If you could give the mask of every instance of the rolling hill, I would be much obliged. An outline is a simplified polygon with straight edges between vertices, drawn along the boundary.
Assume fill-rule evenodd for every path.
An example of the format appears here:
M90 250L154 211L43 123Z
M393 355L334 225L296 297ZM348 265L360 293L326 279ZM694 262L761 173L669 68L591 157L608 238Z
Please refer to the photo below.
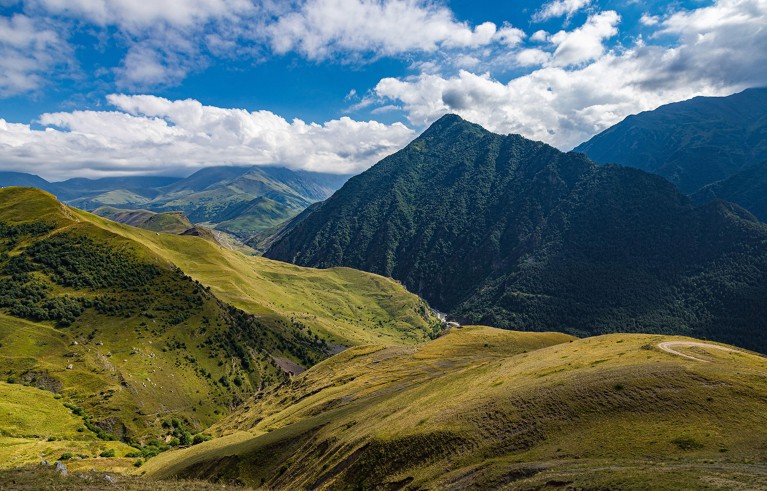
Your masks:
M146 210L129 210L103 206L93 211L94 214L121 223L153 231L174 234L181 234L195 227L184 214L180 212L173 212L157 213Z
M632 168L596 165L581 154L560 152L550 146L515 135L500 136L448 114L405 148L355 177L270 246L264 256L311 267L349 266L395 278L438 308L465 322L521 330L552 329L585 336L613 332L643 332L685 334L727 342L766 352L767 343L767 228L739 207L718 201L697 207L662 178Z
M405 344L422 341L439 330L439 323L422 301L391 280L345 269L317 271L239 254L201 237L164 234L127 226L63 205L51 195L34 188L11 188L0 189L0 365L7 380L55 392L81 420L86 435L117 439L155 449L163 445L153 438L202 430L244 401L254 390L287 380L287 371L299 372L346 346L374 342ZM8 423L0 414L0 431L6 433Z
M261 392L210 431L219 437L194 447L161 455L140 470L152 478L191 477L268 489L588 489L687 489L760 488L767 485L767 471L763 464L767 433L760 421L767 408L767 359L726 346L701 343L691 338L628 334L616 334L578 340L559 333L519 333L480 327L456 328L437 340L414 347L365 346L353 348L315 366L288 384Z
M574 151L584 153L597 162L627 165L660 175L668 179L686 193L692 193L707 185L726 179L767 158L767 88L754 88L726 97L697 97L690 100L661 106L655 110L630 116L575 148Z

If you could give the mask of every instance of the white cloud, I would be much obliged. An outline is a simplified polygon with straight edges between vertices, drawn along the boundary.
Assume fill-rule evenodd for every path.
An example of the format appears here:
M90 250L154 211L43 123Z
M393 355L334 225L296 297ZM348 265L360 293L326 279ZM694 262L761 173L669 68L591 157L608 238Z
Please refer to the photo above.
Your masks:
M645 26L655 26L659 24L660 20L661 19L657 16L653 16L649 14L646 13L642 15L640 19L640 23Z
M409 52L433 52L441 46L452 48L473 48L490 44L498 33L495 24L486 21L472 29L467 23L455 20L452 11L435 3L421 0L308 0L298 9L280 16L277 22L268 26L267 30L274 52L282 54L295 50L311 60L321 60L340 53L355 54L394 55ZM509 28L500 33L501 40L513 39L514 33Z
M107 32L111 41L126 49L125 57L115 70L118 88L136 91L177 84L191 72L203 69L212 58L260 60L269 55L282 55L293 51L312 61L358 62L385 56L403 56L428 54L441 50L471 56L468 52L490 46L514 47L525 38L524 32L506 23L499 27L490 21L473 26L457 19L448 7L434 0L298 0L289 2L241 0L177 0L147 1L125 0L25 0L26 9L41 18L67 19L72 30L97 26Z
M578 11L588 6L591 2L591 0L552 0L541 7L533 16L533 21L540 22L559 17L565 16L569 18Z
M124 44L127 50L125 57L115 70L119 87L138 89L176 84L190 72L205 66L205 57L201 54L206 51L221 56L237 54L237 50L232 48L239 44L245 29L263 10L248 0L173 0L151 1L121 0L26 0L27 9L41 18L55 17L61 19L70 19L69 29L74 30L77 25L89 24L116 31L108 33L110 38Z
M309 123L296 119L290 122L268 111L250 111L206 106L195 100L172 100L146 95L112 95L107 98L116 111L78 111L43 114L38 121L45 129L36 130L27 125L9 123L0 119L0 160L5 168L40 174L48 178L65 178L73 175L92 176L127 174L164 174L186 172L213 165L252 165L275 164L297 169L342 173L359 172L403 146L414 137L414 132L400 123L388 125L372 121L362 122L345 117L320 124Z
M540 42L544 42L548 40L550 35L549 34L549 33L544 30L539 30L535 32L534 32L532 36L529 38L533 41Z
M712 6L673 14L659 24L664 37L674 36L677 42L672 45L647 45L641 39L629 49L616 49L605 52L599 39L612 34L617 18L596 14L586 22L594 28L587 41L570 33L560 36L550 64L504 83L487 74L477 74L465 71L451 77L430 73L401 79L384 78L374 90L384 104L400 104L412 124L419 126L428 124L447 112L453 112L500 133L519 133L527 137L548 142L562 149L569 149L600 131L639 111L653 109L665 103L687 99L699 95L726 95L749 87L767 85L767 0L721 0ZM530 52L524 56L543 58L544 54ZM585 26L575 30L584 32Z
M0 17L0 97L5 97L25 92L37 90L45 84L45 75L63 64L67 64L70 49L67 43L50 26L46 26L41 20L32 18L22 14L18 14L8 17Z
M603 42L619 33L617 27L621 17L614 11L605 11L588 17L584 25L572 31L560 31L550 37L550 41L557 46L553 56L553 64L560 66L573 65L596 59L603 54L605 50Z
M163 24L181 27L189 27L215 19L232 19L253 12L255 8L254 4L246 0L173 0L151 1L123 0L35 0L37 4L49 12L79 18L86 18L99 25L115 25L126 31L137 32Z
M551 56L548 52L535 48L527 48L519 51L515 54L517 63L521 66L538 66L543 65L549 61Z
M523 41L526 36L525 32L508 24L506 24L497 31L494 37L499 42L508 47L514 47Z

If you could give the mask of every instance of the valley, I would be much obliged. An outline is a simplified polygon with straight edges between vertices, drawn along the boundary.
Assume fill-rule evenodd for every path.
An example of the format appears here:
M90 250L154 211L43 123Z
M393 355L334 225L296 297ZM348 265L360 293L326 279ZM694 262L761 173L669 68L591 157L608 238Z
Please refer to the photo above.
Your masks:
M465 490L591 490L764 489L767 481L767 230L761 211L762 155L761 119L737 117L761 89L725 98L694 100L631 117L578 147L601 162L513 134L499 135L452 114L444 115L406 146L354 177L272 167L209 166L185 178L133 176L51 182L30 174L0 172L0 489L273 490ZM697 145L695 117L713 108L730 108L715 125L737 145L738 123L746 124L752 148L733 154L729 165L664 175L706 151ZM650 153L627 167L606 162L637 142ZM663 145L676 146L675 162L644 169ZM693 119L664 143L657 133L636 130L676 124Z
M202 237L162 234L112 222L59 203L52 195L32 188L0 189L0 279L0 356L4 381L29 387L42 398L55 394L59 411L75 413L83 422L81 438L62 445L72 435L48 430L53 443L37 443L37 451L20 454L12 446L2 447L21 460L7 459L17 464L37 461L37 455L69 448L76 453L86 444L88 456L100 441L122 441L119 454L133 454L133 460L150 457L174 445L189 444L194 436L241 404L255 391L288 379L288 375L275 360L285 360L305 369L346 346L372 342L404 344L422 341L437 333L439 322L419 299L391 280L351 270L314 271L239 254ZM28 438L32 435L11 431L13 438ZM3 434L9 431L2 421Z

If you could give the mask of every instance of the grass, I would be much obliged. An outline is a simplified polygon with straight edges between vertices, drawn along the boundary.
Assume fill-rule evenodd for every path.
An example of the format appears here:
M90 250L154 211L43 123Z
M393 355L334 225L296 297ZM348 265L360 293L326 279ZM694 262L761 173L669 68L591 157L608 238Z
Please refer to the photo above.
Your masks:
M727 488L767 483L767 429L760 422L767 409L767 359L754 354L703 349L710 363L686 359L654 348L659 342L689 338L627 334L578 339L555 333L517 333L477 327L455 329L440 339L414 347L368 346L350 349L310 369L289 384L257 394L246 406L211 429L220 437L194 448L165 454L141 469L153 478L219 476L276 489L347 488L408 482L408 486L447 489L475 488L546 489L547 482L587 489L632 489Z
M211 288L218 298L245 311L270 320L292 323L296 321L316 331L331 342L347 346L372 343L405 344L424 341L436 321L427 311L424 303L394 280L348 268L334 268L323 270L302 267L243 254L197 237L160 235L98 218L84 212L76 211L84 219L92 221L105 229L141 243L158 255L175 264L195 279Z
M246 256L199 237L174 236L130 227L61 205L49 194L30 188L0 188L0 223L11 224L43 221L56 227L41 237L22 237L16 242L0 240L0 266L38 241L52 237L85 237L114 256L125 256L138 263L156 268L157 277L135 288L73 288L56 282L52 276L38 265L31 275L43 284L48 298L66 296L104 301L113 313L88 308L67 328L50 321L34 322L10 316L8 310L0 309L0 381L9 378L60 393L64 401L81 408L89 419L117 438L145 443L169 433L162 425L168 418L177 417L191 434L203 430L226 415L255 391L284 381L287 377L273 360L274 356L307 366L328 356L338 343L346 345L368 343L406 344L424 341L436 324L423 303L395 282L379 277L349 270L318 271ZM0 432L7 429L0 419ZM232 310L228 303L246 312Z
M152 231L157 232L173 234L180 234L193 227L193 225L183 213L175 212L156 213L148 210L133 210L121 209L105 206L95 209L93 213L97 215L111 220Z
M0 470L0 490L11 489L21 491L37 491L43 489L57 491L100 491L104 489L123 491L208 491L232 490L231 486L212 484L208 482L187 480L158 482L124 474L109 468L94 468L88 467L80 469L70 463L68 476L63 477L50 467L38 466L26 466L10 470ZM107 482L106 475L114 479L114 483ZM246 491L250 488L237 487L238 490Z
M84 456L90 461L105 452L111 453L113 458L99 460L99 467L127 471L130 467L130 462L123 457L134 449L120 442L107 442L98 440L95 435L84 426L82 418L73 414L53 393L33 387L0 382L0 469L14 468L29 464L38 464L43 458L53 462L68 454L76 458L73 463L76 467L81 465Z
M2 435L8 437L33 438L81 439L85 436L82 431L83 425L82 419L74 415L64 406L60 399L56 399L53 393L36 388L15 384L0 382L0 420L2 420ZM87 432L91 438L95 438L91 433Z

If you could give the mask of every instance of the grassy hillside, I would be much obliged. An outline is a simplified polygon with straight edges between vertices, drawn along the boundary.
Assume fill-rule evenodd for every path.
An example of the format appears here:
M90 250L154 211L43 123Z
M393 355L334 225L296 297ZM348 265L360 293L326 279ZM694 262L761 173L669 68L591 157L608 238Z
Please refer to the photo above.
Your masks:
M104 229L141 243L157 254L181 268L185 273L206 286L221 300L265 320L272 320L279 323L289 320L291 325L308 327L332 344L352 345L378 343L402 344L423 341L438 328L438 323L422 300L406 291L401 285L392 279L347 268L316 269L301 267L257 257L251 257L198 238L156 234L99 218L80 211L72 210L84 219L92 220Z
M437 324L420 300L392 281L362 273L343 271L318 271L249 258L201 237L161 234L116 223L60 204L51 195L31 188L0 189L0 374L9 380L57 392L83 416L83 424L103 438L111 437L152 445L152 437L196 433L218 420L254 391L286 379L282 366L309 366L327 357L339 342L348 345L371 341L402 343L424 340Z
M693 489L758 488L766 486L767 429L760 423L767 407L767 359L744 351L719 349L717 345L693 346L690 338L628 334L617 334L577 340L562 334L507 332L478 326L453 330L437 340L415 347L366 346L350 349L312 368L288 384L258 393L247 405L215 427L216 439L187 450L164 454L141 470L158 479L176 476L199 477L226 482L234 480L265 489L545 489L553 488L602 489Z
M14 468L28 464L37 464L43 459L53 462L68 453L78 458L78 464L87 465L124 471L131 467L134 461L123 456L136 450L123 443L99 440L95 434L84 426L82 417L76 415L66 406L62 397L45 390L23 385L0 382L0 469ZM102 452L112 456L101 460L96 465L92 459L99 457Z
M173 212L157 213L146 210L133 210L116 208L105 206L95 209L94 214L108 219L114 221L156 232L175 234L181 234L195 227L184 214L180 212Z

